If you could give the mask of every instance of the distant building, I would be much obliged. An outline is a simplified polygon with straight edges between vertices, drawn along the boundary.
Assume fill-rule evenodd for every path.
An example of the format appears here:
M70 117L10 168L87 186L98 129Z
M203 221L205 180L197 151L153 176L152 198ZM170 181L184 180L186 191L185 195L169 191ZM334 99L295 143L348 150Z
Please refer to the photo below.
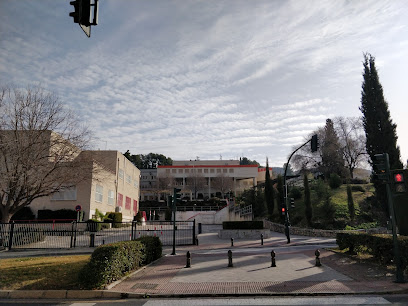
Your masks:
M215 197L219 197L236 196L246 189L257 186L259 180L264 180L265 176L265 168L260 168L256 165L240 165L239 160L195 160L191 161L173 161L173 166L158 166L157 171L157 179L165 181L158 184L163 186L158 189L165 190L167 185L169 192L172 186L181 188L183 196L192 199L205 199Z
M156 168L152 168L150 169L141 169L140 172L140 191L141 201L153 201L157 200L158 193L157 176L157 170Z

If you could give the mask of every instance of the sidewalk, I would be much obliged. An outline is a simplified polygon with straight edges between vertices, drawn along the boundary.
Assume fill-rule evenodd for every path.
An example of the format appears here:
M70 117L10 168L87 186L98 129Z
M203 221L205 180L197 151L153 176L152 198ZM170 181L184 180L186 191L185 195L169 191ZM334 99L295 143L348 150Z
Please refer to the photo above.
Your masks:
M311 237L291 236L291 244L287 245L285 236L275 232L272 237L264 240L264 246L259 241L235 240L233 248L229 239L220 239L214 234L205 234L199 235L199 246L192 246L176 247L176 255L169 255L173 249L165 246L164 251L165 256L152 264L143 268L117 283L110 286L108 292L122 293L126 296L135 296L142 295L166 297L171 296L217 296L286 295L347 294L371 294L399 292L408 289L408 283L398 284L393 282L395 278L393 275L385 275L371 266L363 265L324 249L322 247L336 244L334 239ZM315 267L315 248L320 248L322 267ZM228 267L227 251L232 250L233 267ZM186 251L191 252L191 268L186 268ZM276 254L276 267L271 267L271 252L272 248Z

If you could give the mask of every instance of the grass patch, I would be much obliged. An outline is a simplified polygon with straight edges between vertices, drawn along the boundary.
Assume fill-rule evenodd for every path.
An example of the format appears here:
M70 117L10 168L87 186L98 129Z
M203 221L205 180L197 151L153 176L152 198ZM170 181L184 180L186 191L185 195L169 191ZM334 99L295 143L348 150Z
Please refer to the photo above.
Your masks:
M57 256L35 257L2 259L0 267L0 290L7 290L30 289L33 290L65 290L79 289L78 280L79 272L90 259L90 255L71 255L69 256Z

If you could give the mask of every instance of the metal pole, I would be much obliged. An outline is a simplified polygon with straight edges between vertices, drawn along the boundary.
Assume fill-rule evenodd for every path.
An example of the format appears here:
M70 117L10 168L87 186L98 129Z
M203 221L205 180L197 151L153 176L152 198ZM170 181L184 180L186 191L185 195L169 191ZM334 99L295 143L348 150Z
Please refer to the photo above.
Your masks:
M292 157L297 151L310 142L311 142L311 139L310 139L302 145L292 152L287 162L285 167L284 178L284 190L285 194L284 196L285 216L285 234L287 238L287 242L289 245L290 241L290 224L288 208L288 190L286 180L288 166Z
M175 240L176 234L175 235L176 227L176 213L175 206L173 203L173 249L171 255L176 255L175 246L175 242L176 238Z

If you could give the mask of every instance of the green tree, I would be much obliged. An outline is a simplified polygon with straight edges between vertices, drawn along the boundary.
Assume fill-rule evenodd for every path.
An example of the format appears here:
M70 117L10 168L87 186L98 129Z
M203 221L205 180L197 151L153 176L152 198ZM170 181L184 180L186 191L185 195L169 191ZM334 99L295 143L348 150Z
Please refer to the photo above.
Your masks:
M251 160L246 157L242 157L241 159L240 157L240 165L256 165L260 166L260 164L255 160Z
M333 204L331 200L331 196L329 192L327 192L325 198L324 202L321 208L322 216L323 214L324 218L323 222L328 225L333 224L334 222L335 215L336 211L336 207Z
M251 189L244 190L240 197L237 200L240 204L245 206L250 205L252 205L252 209L254 217L255 218L262 218L266 216L267 211L265 203L265 197L263 192L259 189L255 188L251 188Z
M305 210L305 214L308 226L312 226L312 222L313 212L311 201L310 190L307 173L306 175L306 172L304 175L304 198Z
M273 215L274 207L275 196L273 184L270 175L268 159L266 161L265 184L265 199L268 211L268 213L271 217Z
M125 157L130 161L139 169L144 169L155 168L159 165L172 165L173 161L170 157L166 157L165 155L156 153L150 153L146 155L140 154L132 155L128 149L124 154Z
M341 146L340 145L339 138L334 128L333 120L327 118L326 123L323 132L323 136L320 141L321 145L321 163L320 170L324 175L327 180L329 178L330 174L335 173L342 177L344 174L344 163Z
M352 193L351 185L347 184L347 193L348 209L350 217L351 220L354 221L355 214L355 210L353 198Z
M366 137L366 150L372 162L375 154L389 153L390 169L401 169L402 165L400 158L400 150L397 144L396 124L392 122L387 103L384 98L382 85L380 83L379 78L375 64L375 59L371 54L365 53L363 65L364 66L363 79L361 95L361 105L360 109L363 115L363 125ZM373 180L378 200L382 203L384 210L388 211L385 188L386 187L377 180Z

